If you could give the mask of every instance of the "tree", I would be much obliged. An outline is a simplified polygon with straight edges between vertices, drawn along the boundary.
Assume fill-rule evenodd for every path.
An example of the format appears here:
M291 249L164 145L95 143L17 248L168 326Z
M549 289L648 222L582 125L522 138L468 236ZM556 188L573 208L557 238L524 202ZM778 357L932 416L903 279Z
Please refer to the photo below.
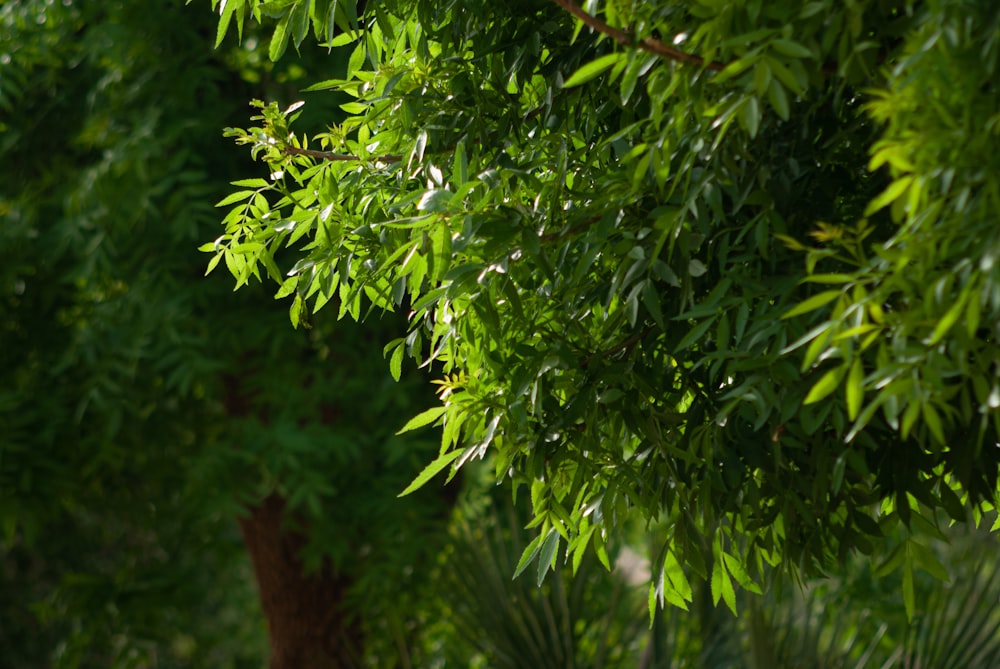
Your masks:
M205 280L198 244L218 223L212 204L251 163L228 146L218 129L242 117L248 96L297 92L296 79L330 58L318 47L291 67L273 66L246 46L213 51L214 17L167 2L57 3L17 0L0 5L0 332L0 667L15 667L260 666L266 636L246 550L251 548L276 646L296 640L287 656L328 648L326 636L391 666L397 641L403 646L419 621L411 605L434 558L453 492L434 491L412 504L394 498L434 451L433 439L393 435L405 416L428 406L421 381L394 385L369 334L318 317L309 333L290 329L282 309L260 290L233 297L227 280ZM293 629L285 618L293 607L315 614ZM382 337L400 329L393 318L382 320ZM292 661L278 650L274 666Z
M376 309L408 312L409 334L385 344L391 370L408 355L437 372L440 404L408 423L443 425L439 455L415 483L489 455L498 477L530 489L537 534L520 562L551 567L561 551L574 561L591 545L601 556L605 539L632 510L661 533L649 603L687 605L692 577L710 581L714 599L735 608L734 584L757 591L771 570L819 573L854 551L871 552L898 523L910 533L887 566L902 565L905 608L913 612L913 567L943 571L921 537L938 536L939 510L954 520L978 519L996 503L1000 402L998 214L1000 199L997 72L1000 6L964 0L592 1L367 2L357 18L352 5L312 0L220 2L220 34L261 20L272 26L271 59L307 42L311 30L323 44L353 48L346 70L312 88L350 95L347 119L310 135L294 130L300 104L259 103L254 127L228 132L267 165L268 176L243 180L226 200L225 234L204 248L243 285L266 275L278 283L296 326L328 304L357 320Z

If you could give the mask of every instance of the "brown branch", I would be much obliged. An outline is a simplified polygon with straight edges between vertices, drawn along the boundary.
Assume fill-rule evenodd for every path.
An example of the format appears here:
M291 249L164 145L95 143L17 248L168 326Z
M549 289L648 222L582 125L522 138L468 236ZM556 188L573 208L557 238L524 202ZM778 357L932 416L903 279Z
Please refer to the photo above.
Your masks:
M349 154L345 154L286 146L281 151L287 155L299 155L311 157L329 161L357 161L362 159L357 156ZM401 156L394 154L388 154L377 156L371 156L369 160L384 162L394 162L402 160Z
M601 220L602 217L598 216L593 216L580 223L575 225L568 229L561 230L554 232L544 234L539 237L540 241L545 242L552 241L564 236L570 236L587 228Z
M631 33L613 27L587 12L570 0L550 0L571 14L593 29L610 37L623 46L634 46L642 50L682 63L703 67L710 70L719 71L725 68L729 63L715 61L708 61L697 55L688 53L668 45L657 39L652 37L639 40ZM836 64L825 63L821 67L822 73L827 76L837 75L839 69ZM877 64L881 64L885 59L886 55L882 52L877 59Z
M610 348L591 355L579 363L579 367L587 367L597 355L605 359L616 354L629 351L642 339L656 330L656 326L649 326L639 332L635 333L620 343Z
M715 71L722 70L727 64L715 61L707 61L702 57L682 51L666 44L655 38L650 37L641 39L637 39L633 34L613 27L587 12L570 0L551 0L555 3L593 29L610 37L623 46L634 46L642 50L679 62L706 68Z

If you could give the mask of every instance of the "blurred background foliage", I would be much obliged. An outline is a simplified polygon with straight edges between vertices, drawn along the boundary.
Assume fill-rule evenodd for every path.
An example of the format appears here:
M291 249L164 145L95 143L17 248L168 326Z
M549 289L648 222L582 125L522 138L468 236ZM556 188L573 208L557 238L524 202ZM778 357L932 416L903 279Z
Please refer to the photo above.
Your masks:
M213 203L227 193L226 183L253 170L246 155L221 137L220 128L243 121L251 97L295 101L301 88L344 67L342 55L303 44L299 58L269 63L251 27L241 42L212 50L217 20L210 12L167 0L90 2L11 0L0 5L0 464L0 667L262 667L267 637L248 560L234 519L274 491L285 497L307 536L306 565L329 561L355 583L345 604L366 629L364 665L383 667L988 667L997 665L995 543L978 535L957 535L941 559L954 568L953 586L918 577L922 617L908 625L893 577L876 579L869 561L850 562L841 576L757 599L745 595L739 619L712 605L709 591L697 593L690 613L673 609L648 622L644 589L630 584L628 570L607 571L589 554L574 580L563 569L538 588L530 571L514 582L511 577L526 539L524 510L487 493L474 475L466 476L464 496L429 489L400 503L395 496L437 449L435 436L394 436L394 431L429 402L415 372L396 385L388 376L378 343L404 327L391 320L355 325L316 316L308 330L293 331L266 289L232 292L224 276L203 279L204 260L195 248L219 226ZM337 114L335 96L312 98L299 124L314 127ZM632 531L633 550L643 554L644 532Z
M218 225L214 204L249 163L221 137L221 128L244 116L249 97L297 97L305 67L317 72L338 67L338 56L316 47L295 64L275 65L258 59L249 34L243 45L214 50L215 17L169 1L80 2L11 1L0 6L0 338L0 667L262 666L267 641L252 578L235 520L242 509L277 491L307 529L306 563L314 568L325 557L364 594L349 596L358 614L399 607L432 557L451 500L435 492L403 504L395 499L435 446L424 437L394 437L395 430L426 403L421 384L392 382L371 332L394 333L399 324L389 319L360 328L317 318L309 332L292 332L283 309L260 291L234 297L225 280L206 279L197 244ZM335 100L316 103L316 113L330 114Z

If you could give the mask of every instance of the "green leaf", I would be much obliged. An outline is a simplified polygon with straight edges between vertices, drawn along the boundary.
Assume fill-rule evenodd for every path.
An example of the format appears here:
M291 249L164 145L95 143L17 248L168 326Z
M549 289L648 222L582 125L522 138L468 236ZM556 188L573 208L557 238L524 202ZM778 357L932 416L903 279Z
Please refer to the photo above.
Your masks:
M965 299L958 299L948 310L935 327L931 336L925 343L929 346L935 346L941 342L962 315L966 308ZM968 298L968 292L963 291L962 298ZM974 296L973 299L978 301L978 296Z
M301 311L304 305L304 302L301 295L296 295L289 309L289 315L293 328L297 328L300 322ZM227 254L227 261L231 255Z
M906 551L906 543L902 542L895 547L881 564L874 569L872 573L875 578L884 578L890 574L904 562Z
M921 406L921 402L917 401L913 401L908 403L903 413L903 417L900 423L900 433L903 438L908 438L910 432L920 414Z
M927 547L915 541L911 540L909 546L914 558L915 564L923 569L939 580L945 582L949 581L949 575L947 570L934 553Z
M660 329L665 329L665 321L661 306L659 295L654 286L653 281L642 281L642 300L644 305Z
M941 481L939 485L939 494L942 504L949 516L955 521L962 522L966 521L968 515L965 507L959 497L945 481Z
M787 95L783 86L779 83L777 79L772 79L767 92L769 102L780 118L787 121L790 116L790 109Z
M402 368L402 363L404 355L404 346L402 340L393 352L390 358L390 372L395 381L400 381Z
M704 263L697 259L693 259L689 262L688 271L691 276L696 278L705 274L708 270Z
M237 6L242 0L227 0L223 6L217 28L215 44L215 49L220 46L227 32L230 23Z
M813 386L802 403L807 404L812 404L820 401L832 393L840 383L843 378L845 371L844 366L839 366L825 373Z
M757 62L758 56L755 50L751 55L731 61L720 71L713 77L713 81L718 84L723 83L737 77L751 67Z
M593 532L593 544L595 552L599 560L606 570L611 571L611 566L605 543L601 536L601 532Z
M859 355L852 364L847 377L847 381L845 389L848 414L848 418L852 421L856 419L860 410L864 394L864 390L862 384L864 374L862 362Z
M592 525L575 538L572 542L572 572L574 576L578 573L589 542L593 533L597 528Z
M778 53L795 58L809 58L813 57L812 51L803 45L790 39L782 38L777 38L771 42L771 45Z
M761 112L759 100L756 96L750 96L741 109L741 123L751 138L755 138L758 132L761 118Z
M221 200L214 206L219 207L227 206L234 203L249 199L258 193L253 190L243 190L231 194L222 200Z
M940 416L932 403L928 401L922 404L922 412L924 421L937 442L942 445L947 444L944 431Z
M205 277L212 272L218 264L225 254L224 252L218 252L209 262L205 273Z
M355 42L358 38L358 34L355 32L341 32L329 40L322 43L322 46L329 48L336 48L345 46Z
M627 55L623 52L614 52L600 57L582 66L575 72L564 82L563 87L568 88L578 86L595 78L611 67L621 59Z
M465 149L465 143L464 139L457 143L454 151L452 173L455 187L464 184L469 180L467 155Z
M981 307L982 309L981 297L978 291L973 291L968 300L966 316L966 333L971 338L976 336L981 320Z
M309 24L309 7L314 0L297 0L290 13L289 21L292 31L292 38L295 48L298 49L308 34Z
M879 195L870 202L865 211L865 216L870 216L893 202L902 196L910 186L913 180L912 175L907 175L896 180Z
M664 564L664 571L674 590L676 590L683 600L693 601L693 593L692 588L683 568L671 550L666 553Z
M772 73L766 61L762 60L754 66L754 87L759 97L768 93L772 77Z
M458 449L442 455L437 458L424 469L418 475L397 497L402 497L408 495L419 489L464 453L464 449Z
M844 292L837 290L829 290L814 295L800 303L781 316L783 320L813 311L831 302L841 296Z
M717 557L713 564L711 583L711 588L714 605L718 605L721 598L735 616L737 613L734 588L728 572L724 566L721 558Z
M295 275L284 280L281 286L274 296L274 299L281 299L290 295L296 290L300 277L299 275Z
M520 559L515 569L512 579L516 579L527 567L533 561L540 551L542 542L548 536L539 534L528 544L522 552Z
M280 59L286 49L289 37L288 30L289 17L287 15L277 22L271 41L268 54L271 61L275 62Z
M244 188L268 188L271 184L266 180L262 178L250 178L248 179L244 179L231 182L232 185Z
M367 53L367 49L364 41L360 41L354 49L349 59L346 79L350 79L363 68Z
M913 560L910 542L906 541L905 557L903 567L902 592L907 620L912 622L915 612L915 592L913 568Z
M853 279L852 275L840 273L826 273L824 274L813 274L806 277L802 280L805 283L832 284L844 284L849 282Z
M642 67L642 63L636 57L636 52L632 50L629 54L629 60L624 72L620 86L620 98L623 105L627 105L629 100L632 96L641 73Z
M401 429L396 432L397 435L405 433L423 427L432 423L445 414L447 410L447 406L437 406L424 411L409 420Z
M800 81L786 65L781 60L768 56L763 57L768 63L775 79L771 81L771 90L779 80L783 87L797 95L803 94L806 82Z
M368 108L368 104L361 102L350 102L339 105L341 109L349 114L356 115L365 113Z
M442 189L432 189L424 192L417 205L418 211L425 211L429 213L438 213L446 210L449 203L453 195L450 191Z
M254 241L244 242L244 243L231 246L229 250L232 253L240 255L249 255L264 248L264 244L262 242Z
M743 563L734 556L726 552L722 552L723 561L729 572L735 579L739 585L748 591L757 594L762 594L760 586L751 579Z
M696 326L689 330L687 334L677 344L676 350L681 351L686 349L696 342L700 340L717 319L713 317L703 321Z
M553 567L556 553L559 546L559 534L553 527L549 532L541 546L539 553L537 565L537 576L536 583L540 587L544 580L545 576L549 569Z

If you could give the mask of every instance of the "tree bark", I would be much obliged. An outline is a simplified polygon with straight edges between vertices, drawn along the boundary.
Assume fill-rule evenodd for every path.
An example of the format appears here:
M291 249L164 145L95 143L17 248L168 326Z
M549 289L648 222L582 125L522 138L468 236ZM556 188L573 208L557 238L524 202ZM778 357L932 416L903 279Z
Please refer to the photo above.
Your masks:
M327 564L318 572L307 575L299 555L305 541L301 535L286 528L285 500L273 493L256 506L249 509L249 515L239 520L242 535L252 561L271 643L270 669L354 669L363 645L358 623L345 616L343 602L350 580L337 574Z

